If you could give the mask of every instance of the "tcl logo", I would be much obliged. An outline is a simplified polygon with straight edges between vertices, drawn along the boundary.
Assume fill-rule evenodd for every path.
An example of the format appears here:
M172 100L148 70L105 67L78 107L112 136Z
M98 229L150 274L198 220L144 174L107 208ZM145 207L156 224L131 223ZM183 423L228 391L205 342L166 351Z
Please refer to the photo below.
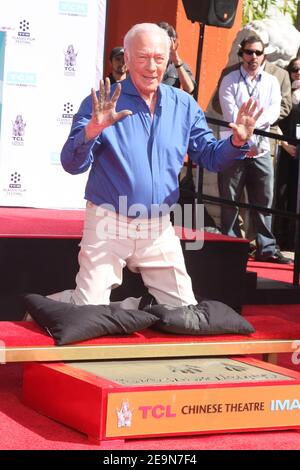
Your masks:
M174 418L176 417L176 413L172 412L171 407L171 405L163 405L159 404L154 406L147 405L149 406L141 406L138 408L142 413L142 418L145 419L152 417L156 419L165 418Z

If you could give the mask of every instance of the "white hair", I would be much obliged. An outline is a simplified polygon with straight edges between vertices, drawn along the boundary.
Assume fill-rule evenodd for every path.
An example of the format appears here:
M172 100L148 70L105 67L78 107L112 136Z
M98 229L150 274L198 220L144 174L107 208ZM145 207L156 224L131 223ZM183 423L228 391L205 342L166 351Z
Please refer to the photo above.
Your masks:
M166 31L154 23L141 23L133 26L126 34L124 38L124 47L127 51L127 54L130 48L130 44L133 38L137 35L141 33L150 33L154 35L155 34L160 36L164 42L166 47L166 50L169 54L170 44L170 39Z

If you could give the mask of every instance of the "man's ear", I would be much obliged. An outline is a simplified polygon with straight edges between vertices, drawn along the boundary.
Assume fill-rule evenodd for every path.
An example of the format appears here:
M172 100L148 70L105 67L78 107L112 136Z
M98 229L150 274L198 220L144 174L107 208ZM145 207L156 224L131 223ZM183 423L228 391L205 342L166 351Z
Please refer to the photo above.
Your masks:
M124 60L126 67L127 70L129 70L129 54L127 50L125 48L124 55Z

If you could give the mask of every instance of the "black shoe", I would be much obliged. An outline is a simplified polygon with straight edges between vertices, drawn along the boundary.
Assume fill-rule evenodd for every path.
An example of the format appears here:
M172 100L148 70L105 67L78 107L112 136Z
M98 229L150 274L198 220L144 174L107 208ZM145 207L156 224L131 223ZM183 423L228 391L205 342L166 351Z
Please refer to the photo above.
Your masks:
M276 251L273 255L270 256L256 255L255 260L258 261L270 263L285 264L291 264L293 261L289 258L285 257L280 251Z

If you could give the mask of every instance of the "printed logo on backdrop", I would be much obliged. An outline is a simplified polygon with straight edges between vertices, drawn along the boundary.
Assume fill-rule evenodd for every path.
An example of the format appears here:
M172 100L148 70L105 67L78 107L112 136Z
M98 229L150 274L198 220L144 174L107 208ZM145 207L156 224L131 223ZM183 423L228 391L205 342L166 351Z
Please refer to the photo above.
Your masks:
M72 124L73 114L73 106L70 102L66 102L63 106L63 112L59 118L57 120L60 125L70 125Z
M36 87L37 77L38 76L34 73L22 72L8 71L6 77L6 81L8 85L24 87Z
M21 114L18 114L13 122L12 120L12 145L19 146L24 146L24 139L26 124Z
M123 400L119 409L116 410L117 414L117 427L120 428L127 428L132 426L132 423L133 411L130 409L128 400Z
M35 42L35 38L31 36L30 27L30 22L25 19L21 19L19 22L17 36L13 36L13 38L17 44L20 44L31 45L34 40Z
M10 178L8 185L8 187L3 189L3 190L6 194L6 196L13 197L18 197L22 196L25 191L26 193L26 189L23 187L21 179L21 175L18 171L14 171L16 172L11 173Z
M87 3L79 2L59 1L59 14L63 15L72 16L77 16L86 17L88 14L88 5Z
M76 70L76 66L77 56L78 52L75 52L75 49L73 45L69 44L66 51L64 53L65 58L64 59L64 74L67 76L75 76Z

